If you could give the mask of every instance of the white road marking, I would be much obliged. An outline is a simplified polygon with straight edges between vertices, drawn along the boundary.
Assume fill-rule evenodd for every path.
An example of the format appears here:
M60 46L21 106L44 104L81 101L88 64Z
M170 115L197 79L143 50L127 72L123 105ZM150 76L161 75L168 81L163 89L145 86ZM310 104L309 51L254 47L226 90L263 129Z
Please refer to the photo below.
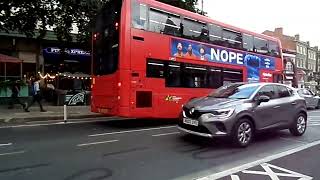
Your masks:
M15 151L17 152L4 153L0 154L0 156L4 156L11 155L22 154L26 152L24 151Z
M118 118L120 117L98 117L94 118L85 118L80 120L74 119L70 119L66 122L69 123L77 123L94 122L101 122L112 119L120 119ZM64 122L64 121L60 119L61 120L56 120L40 121L35 121L25 122L28 124L50 124L52 121L52 123L57 122ZM128 118L120 118L121 119L130 119Z
M290 141L297 142L301 143L306 144L307 142L302 141L290 138L281 137L279 138L287 141Z
M31 127L45 126L56 125L66 124L63 122L60 122L58 123L41 124L37 124L23 125L19 125L5 126L0 127L0 129L15 128Z
M309 122L320 122L320 119L316 120L313 119L309 120L307 121Z
M239 176L235 175L231 175L231 180L240 180Z
M12 144L13 143L8 143L6 144L0 144L0 148L2 146L11 146Z
M308 126L310 127L315 126L320 126L320 124L309 124Z
M180 132L170 132L172 133L167 133L159 134L151 135L154 137L164 136L169 135L180 134Z
M96 142L81 144L76 145L79 147L94 145L103 144L117 142L120 140L108 140L110 141L104 141Z
M110 135L119 134L130 133L135 132L148 131L155 130L166 129L175 128L178 126L166 126L162 127L152 128L141 129L133 130L124 131L112 132L106 133L94 134L88 136L90 137L103 136Z
M266 157L252 162L235 167L221 172L210 175L205 177L199 178L196 180L212 180L217 179L245 170L256 166L273 160L278 159L282 157L290 155L298 152L312 147L320 144L320 140L316 141L314 141L314 142L299 146L299 147L280 153L269 156Z
M292 171L287 169L270 164L266 163L264 163L260 166L266 171L258 171L246 170L242 171L242 173L247 174L251 174L268 176L273 180L280 180L279 176L280 177L292 177L299 178L299 180L312 180L313 178L309 176L307 176L303 174ZM272 169L276 169L286 173L277 173L272 170Z
M23 125L19 125L5 126L0 127L0 129L16 128L33 127L46 126L59 125L76 124L90 123L99 122L103 122L108 120L75 120L71 121L71 120L66 122L66 124L63 120L59 120L57 123L56 121L53 123L47 123L31 124L33 123ZM117 118L116 120L118 120ZM49 120L48 122L50 122Z

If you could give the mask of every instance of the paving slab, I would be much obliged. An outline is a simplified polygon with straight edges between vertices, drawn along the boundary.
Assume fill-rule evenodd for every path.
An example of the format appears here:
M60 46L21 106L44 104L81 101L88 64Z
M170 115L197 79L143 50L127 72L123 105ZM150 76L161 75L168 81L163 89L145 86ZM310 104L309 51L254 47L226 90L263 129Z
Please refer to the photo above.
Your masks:
M40 108L36 106L32 107L29 108L30 112L26 112L21 108L23 107L16 106L12 109L9 109L5 106L0 106L0 123L18 123L30 121L41 121L56 120L60 120L64 118L64 114L63 113L64 111L63 106L44 106L46 112L40 112ZM103 117L103 115L102 114L94 113L90 111L90 106L68 106L67 109L67 115L68 119L77 119L90 118Z

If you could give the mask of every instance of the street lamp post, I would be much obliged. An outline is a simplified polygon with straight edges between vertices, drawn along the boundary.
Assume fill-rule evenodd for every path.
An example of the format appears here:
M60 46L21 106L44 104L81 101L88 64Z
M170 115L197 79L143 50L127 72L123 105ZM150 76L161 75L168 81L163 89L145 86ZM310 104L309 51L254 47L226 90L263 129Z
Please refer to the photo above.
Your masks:
M94 54L93 51L94 53L94 33L92 30L91 37L91 76L93 76L93 62L94 58L93 60L94 56L93 58Z
M202 8L202 15L204 15L204 5L203 4L204 0L202 0L202 4L201 2Z

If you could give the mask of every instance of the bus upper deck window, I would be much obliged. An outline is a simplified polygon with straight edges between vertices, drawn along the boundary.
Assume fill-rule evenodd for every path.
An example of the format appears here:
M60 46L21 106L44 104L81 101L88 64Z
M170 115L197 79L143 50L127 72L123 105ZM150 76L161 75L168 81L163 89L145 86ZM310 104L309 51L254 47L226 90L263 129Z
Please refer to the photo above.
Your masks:
M269 55L278 57L280 56L280 52L278 43L273 41L269 41Z
M132 13L133 11L132 18L132 25L134 28L141 29L146 29L147 13L147 6L144 4L140 4L134 1L133 0Z
M180 36L181 34L181 28L180 24L181 24L180 16L175 14L165 12L161 10L153 8L151 8L150 11L149 20L150 24L149 25L149 29L150 31L164 34L175 36Z

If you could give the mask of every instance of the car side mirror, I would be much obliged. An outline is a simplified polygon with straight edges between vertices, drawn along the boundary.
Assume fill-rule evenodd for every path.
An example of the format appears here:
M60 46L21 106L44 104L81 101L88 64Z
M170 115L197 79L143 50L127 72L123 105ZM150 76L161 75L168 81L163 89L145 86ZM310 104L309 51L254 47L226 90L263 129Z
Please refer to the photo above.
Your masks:
M261 96L259 96L257 100L259 105L264 102L269 102L270 101L270 97L263 95Z

